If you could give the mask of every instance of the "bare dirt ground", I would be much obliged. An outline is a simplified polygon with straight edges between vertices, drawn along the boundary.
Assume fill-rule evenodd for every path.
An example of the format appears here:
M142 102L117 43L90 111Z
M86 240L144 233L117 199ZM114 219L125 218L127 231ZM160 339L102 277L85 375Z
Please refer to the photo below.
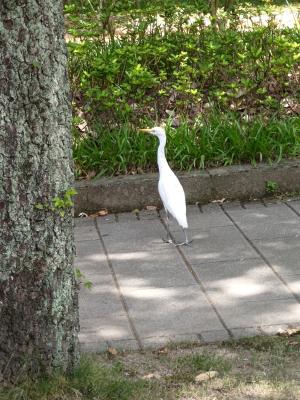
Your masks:
M263 336L216 344L201 346L193 344L170 345L155 351L148 350L142 353L138 352L115 353L114 349L107 353L97 356L106 366L119 365L128 380L143 379L147 384L134 399L168 400L172 399L189 400L243 400L247 399L264 400L300 400L300 335L289 338ZM215 377L209 379L210 375L206 371L216 371ZM196 376L200 376L199 382Z

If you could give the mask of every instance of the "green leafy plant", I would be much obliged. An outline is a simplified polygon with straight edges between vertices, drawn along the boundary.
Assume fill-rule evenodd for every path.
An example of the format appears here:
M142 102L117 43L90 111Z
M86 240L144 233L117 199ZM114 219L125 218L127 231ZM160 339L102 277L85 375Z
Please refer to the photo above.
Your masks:
M36 203L34 207L38 210L42 210L49 211L58 212L61 217L64 217L65 213L66 210L71 208L74 204L72 198L73 196L77 194L77 191L73 188L69 188L63 193L62 197L57 196L52 199L51 204L45 203L46 204L40 203Z
M270 194L273 194L278 190L279 186L277 182L271 180L267 180L269 181L266 181L266 192Z
M171 138L168 142L168 158L173 167L180 170L241 163L278 162L285 157L297 157L299 153L299 102L300 38L298 29L279 29L271 15L264 25L253 23L248 29L243 29L243 18L251 22L251 15L259 15L261 9L241 2L234 2L234 13L219 16L222 20L219 27L204 21L205 13L209 12L208 2L192 0L188 1L174 0L148 2L131 0L108 2L69 0L66 6L66 16L69 34L69 56L70 76L74 97L74 154L77 178L87 176L91 172L97 176L135 173L156 170L155 145L151 138L142 138L135 133L135 127L157 125L158 121L167 120L170 112L180 120L180 125L176 131L168 130ZM258 0L252 3L261 7L270 7L268 2ZM80 127L82 120L86 121L88 129L83 132ZM220 0L218 6L226 6L225 2ZM60 208L61 200L56 200L56 206Z
M78 283L83 285L85 288L90 289L91 289L93 285L91 281L87 280L85 275L82 273L80 269L76 268L75 271L75 276L77 280Z
M204 119L198 119L193 122L183 121L177 129L167 127L167 157L172 167L177 170L187 170L228 165L236 163L251 163L255 165L261 163L279 162L283 157L298 157L300 153L300 117L280 119L276 118L266 120L259 117L248 120L242 118L234 113L227 114L214 113ZM127 174L134 174L157 170L156 155L156 141L154 137L139 134L128 124L124 124L121 128L106 129L99 126L92 137L74 136L74 157L77 176L87 176L93 170L96 176ZM148 126L152 126L156 123L147 121Z
M156 9L148 14L139 13L133 21L126 13L121 26L125 25L126 35L116 39L113 43L96 36L91 38L87 35L80 41L69 41L70 73L77 109L82 111L90 121L101 119L103 124L109 126L122 123L127 120L138 124L145 117L153 119L166 117L166 109L175 109L178 114L191 118L211 102L221 111L246 109L252 112L271 114L275 112L282 113L292 110L282 105L287 97L297 98L298 90L294 83L297 79L300 62L300 39L295 30L278 28L271 17L266 26L254 26L249 30L241 30L237 17L228 17L229 28L216 31L213 26L205 26L201 18L182 26L182 16L172 8L164 26L155 26ZM73 32L74 40L78 36Z

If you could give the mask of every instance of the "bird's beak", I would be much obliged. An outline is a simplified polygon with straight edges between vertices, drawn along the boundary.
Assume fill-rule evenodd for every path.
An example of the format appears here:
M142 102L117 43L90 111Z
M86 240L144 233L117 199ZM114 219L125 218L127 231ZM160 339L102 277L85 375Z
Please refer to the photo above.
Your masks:
M139 132L150 133L151 133L151 129L147 128L143 129L138 129Z

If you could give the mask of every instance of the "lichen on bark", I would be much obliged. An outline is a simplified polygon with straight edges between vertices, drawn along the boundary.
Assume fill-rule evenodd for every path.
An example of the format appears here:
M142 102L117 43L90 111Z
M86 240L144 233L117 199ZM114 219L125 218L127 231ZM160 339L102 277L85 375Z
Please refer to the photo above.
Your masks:
M67 58L64 40L64 28L62 0L1 0L0 5L0 220L1 224L0 251L0 381L14 379L27 372L37 374L51 373L55 368L70 372L78 361L78 312L77 289L73 268L74 243L73 236L73 209L67 209L64 216L35 208L36 203L50 203L54 197L63 195L73 184L73 173L70 129L71 121L70 93L67 75Z

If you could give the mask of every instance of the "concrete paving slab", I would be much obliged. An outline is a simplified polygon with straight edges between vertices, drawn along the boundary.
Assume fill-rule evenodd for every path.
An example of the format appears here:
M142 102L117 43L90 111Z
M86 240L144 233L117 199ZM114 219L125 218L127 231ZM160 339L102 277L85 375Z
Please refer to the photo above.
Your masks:
M78 279L80 283L80 298L79 298L81 307L85 307L85 303L89 308L89 304L93 305L95 300L94 299L96 294L101 294L105 300L103 302L104 305L112 300L111 296L116 296L116 290L112 275L106 259L100 240L92 240L90 241L81 241L76 243L76 256L74 262L74 267L79 270L83 277ZM90 282L92 286L88 289L84 287L84 282ZM120 300L116 299L112 304L118 304Z
M292 200L287 203L300 215L300 200Z
M190 263L194 265L202 262L211 261L220 261L245 258L253 258L257 257L257 253L253 249L234 226L228 226L224 227L214 227L204 232L200 232L197 230L190 230L190 236L193 240L191 247L182 246L182 250Z
M231 332L232 334L235 339L239 339L245 337L251 337L259 335L262 333L261 329L260 329L257 327L248 327L244 328L235 328L231 329Z
M129 312L133 319L137 330L141 338L160 336L168 336L180 334L199 333L204 329L208 330L221 329L223 328L215 312L204 296L199 287L195 286L188 287L139 289L132 290L131 288L124 289L124 295L129 308Z
M204 343L211 343L229 340L230 338L229 334L228 333L225 329L220 329L222 330L215 330L205 331L201 331L201 338Z
M300 324L300 303L296 300L300 293L300 248L298 231L300 217L282 201L267 202L267 207L260 202L250 203L211 204L207 206L191 206L187 209L194 240L191 247L176 247L163 243L161 237L167 233L155 209L143 212L113 215L97 218L98 232L93 218L76 220L76 252L75 265L93 285L90 291L82 286L79 296L81 329L80 336L83 351L103 351L110 345L122 349L137 349L141 346L157 348L169 342L201 340L205 342L211 342L263 332L270 333L282 326L292 326ZM300 201L291 200L290 204L296 210L300 209ZM179 235L178 226L173 224L175 235ZM233 218L234 224L226 214Z
M283 277L290 275L295 275L300 273L300 237L293 238L281 238L265 240L254 240L253 242L270 263L275 270Z
M77 254L74 261L74 267L80 270L80 272L83 276L77 280L80 282L79 305L81 315L86 316L92 315L95 317L102 317L111 312L115 312L120 313L124 312L118 294L113 278L104 253L103 252L101 242L98 240L93 240L89 241L81 241L76 243L76 252ZM89 289L84 286L84 282L90 282L92 286Z
M111 340L107 341L107 345L110 347L112 347L120 351L136 351L141 349L139 343L134 339L125 339L123 340Z
M108 268L106 259L101 242L98 236L98 240L76 241L76 251L74 265L82 265L87 273L90 269L92 274L103 270L103 272L108 272Z
M183 286L189 286L197 283L187 269L183 261L174 246L167 246L166 248L160 251L137 252L127 256L118 258L115 253L111 259L116 275L121 287L129 287L136 288L143 287L147 288L156 287Z
M98 234L96 230L94 220L90 218L78 218L76 219L75 220L75 225L74 230L75 238L76 242L84 241L95 240L99 239Z
M300 274L296 275L289 275L284 277L284 279L288 285L289 287L292 291L294 293L300 298Z
M212 227L216 227L232 225L232 223L224 213L218 203L211 203L206 205L202 205L200 208L201 212L200 216L201 222L201 226L203 227L204 231L206 227L210 228Z
M120 224L124 223L126 224L138 221L137 213L133 211L129 212L116 214L116 222ZM101 223L101 219L97 219L98 224L100 221ZM137 208L136 210L138 210Z
M96 340L98 341L93 342L85 340L84 336L82 340L80 340L80 351L84 353L102 353L106 351L108 347L107 343L104 341ZM79 337L81 334L80 332Z
M100 227L101 234L108 249L112 252L117 251L127 251L128 249L135 250L152 250L153 248L160 249L164 249L168 245L163 242L162 238L166 236L166 232L163 226L158 219L157 220L141 221L133 220L129 223L119 223L107 225Z
M108 315L116 315L123 314L124 310L117 291L112 280L111 280L110 284L102 284L101 282L97 284L93 283L92 289L89 289L82 287L80 291L80 296L79 300L80 312L83 319L85 315L89 318L100 318L104 317Z
M300 220L292 210L283 203L277 204L278 203L269 204L267 207L262 204L257 203L251 204L248 203L245 210L241 207L232 208L225 205L224 207L235 222L250 239L260 239L284 237L292 237L300 235Z
M158 210L156 209L154 210L140 210L137 216L138 219L141 220L155 220L159 219Z
M242 302L262 300L268 300L293 297L291 293L283 283L279 280L270 267L265 264L262 259L252 259L228 261L204 264L192 267L205 287L207 292L216 306L223 305L233 306L238 302Z
M205 231L213 227L220 227L233 225L232 223L224 213L218 205L213 203L213 204L202 206L193 205L187 207L188 223L190 231L191 230ZM170 223L170 230L173 232L181 231L181 229L173 218L171 218ZM162 218L165 218L165 212L161 211Z
M300 318L300 304L292 298L287 299L267 300L247 302L240 302L237 300L235 304L227 305L218 304L217 308L229 328L239 328L258 327L264 325L284 324L285 323L289 324L298 323Z
M92 241L88 242L77 242L77 256L74 263L75 267L80 269L81 273L83 274L82 283L80 287L79 305L81 315L90 317L99 318L112 313L120 314L124 312L120 298L104 254L100 250L101 245L99 241ZM90 289L84 287L84 282L90 281L92 285Z
M91 346L96 343L102 343L106 341L113 340L135 340L133 335L126 315L124 314L117 315L107 315L106 317L96 318L92 317L88 318L84 318L81 314L80 327L80 332L79 339L81 343L89 343Z
M178 334L180 335L163 336L144 338L142 339L142 343L144 348L156 349L163 346L170 345L174 344L177 345L181 343L189 343L200 344L201 342L199 338L199 335L193 334Z
M264 325L260 327L261 331L265 334L270 335L275 335L279 333L281 331L285 331L292 325L286 324L279 324L275 325ZM300 323L300 320L299 321Z

